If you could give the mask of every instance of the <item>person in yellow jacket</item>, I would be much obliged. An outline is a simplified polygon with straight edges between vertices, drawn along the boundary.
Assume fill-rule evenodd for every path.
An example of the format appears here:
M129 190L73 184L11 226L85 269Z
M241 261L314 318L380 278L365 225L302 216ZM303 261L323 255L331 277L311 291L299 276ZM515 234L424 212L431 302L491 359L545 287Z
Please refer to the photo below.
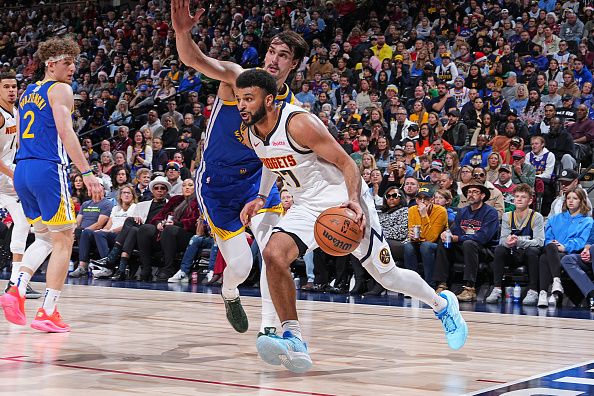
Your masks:
M419 256L423 264L424 272L424 279L431 285L433 281L432 277L435 260L435 255L437 247L437 241L441 233L447 228L448 224L447 212L445 208L441 206L433 204L433 199L434 189L429 187L421 187L417 193L416 202L417 204L409 208L408 215L408 227L409 229L408 240L404 245L404 264L407 269L418 271ZM418 232L414 229L418 226Z

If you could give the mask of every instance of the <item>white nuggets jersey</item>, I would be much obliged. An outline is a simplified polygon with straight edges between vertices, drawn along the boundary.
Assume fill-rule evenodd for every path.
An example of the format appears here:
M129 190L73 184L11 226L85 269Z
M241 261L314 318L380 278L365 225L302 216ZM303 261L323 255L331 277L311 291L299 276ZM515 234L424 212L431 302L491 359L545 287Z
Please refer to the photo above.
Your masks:
M348 193L342 172L336 166L321 159L312 150L301 147L287 133L287 124L293 116L300 113L304 113L303 109L297 106L283 102L279 118L274 130L270 133L264 141L254 134L253 129L249 127L249 137L251 145L262 162L267 168L282 178L288 191L292 194L295 204L304 206L313 211L322 211L330 207L338 205L348 200Z
M0 106L0 112L4 119L4 124L0 129L0 161L8 167L14 169L14 163L17 147L17 142L16 109L10 111ZM0 193L14 193L12 181L9 177L3 174L0 174Z

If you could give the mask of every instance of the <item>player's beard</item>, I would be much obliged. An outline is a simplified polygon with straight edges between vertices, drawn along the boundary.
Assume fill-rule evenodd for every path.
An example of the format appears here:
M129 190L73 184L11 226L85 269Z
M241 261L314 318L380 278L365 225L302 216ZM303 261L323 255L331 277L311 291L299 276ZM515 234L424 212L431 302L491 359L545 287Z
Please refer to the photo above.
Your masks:
M252 126L254 125L264 118L266 114L266 108L264 102L259 109L254 113L251 115L249 121L248 121L244 123L248 126Z

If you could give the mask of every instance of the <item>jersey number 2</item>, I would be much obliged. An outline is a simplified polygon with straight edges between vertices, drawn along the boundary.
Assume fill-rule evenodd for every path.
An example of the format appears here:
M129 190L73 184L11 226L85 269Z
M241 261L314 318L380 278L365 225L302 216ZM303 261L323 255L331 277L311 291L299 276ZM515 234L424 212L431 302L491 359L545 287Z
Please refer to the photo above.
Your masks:
M293 184L293 187L296 188L301 187L301 185L296 177L292 171L288 170L283 170L279 171L272 171L284 179L286 183L290 185ZM289 176L292 181L292 183L287 181L284 176Z
M35 119L35 115L33 111L27 111L23 117L25 120L30 117L30 121L29 121L27 126L23 133L22 137L23 139L27 139L34 138L34 134L29 132L33 124Z

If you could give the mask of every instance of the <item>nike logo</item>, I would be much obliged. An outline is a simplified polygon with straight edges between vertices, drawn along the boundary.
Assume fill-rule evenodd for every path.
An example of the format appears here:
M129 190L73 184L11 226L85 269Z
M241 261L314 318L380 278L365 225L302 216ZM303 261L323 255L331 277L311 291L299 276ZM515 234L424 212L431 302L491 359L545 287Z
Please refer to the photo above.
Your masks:
M256 143L255 142L254 147L256 147L260 145L260 142Z

